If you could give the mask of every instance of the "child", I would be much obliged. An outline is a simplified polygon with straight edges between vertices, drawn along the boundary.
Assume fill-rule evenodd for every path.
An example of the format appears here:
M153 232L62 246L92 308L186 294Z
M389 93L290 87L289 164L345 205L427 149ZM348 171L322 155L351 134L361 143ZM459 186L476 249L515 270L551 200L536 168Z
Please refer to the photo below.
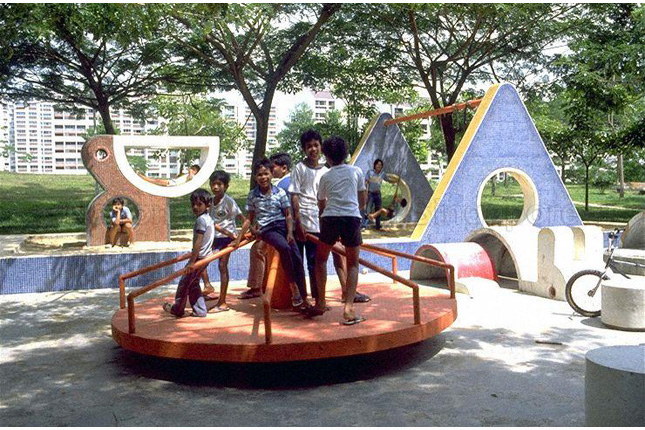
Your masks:
M389 218L389 219L393 218L396 213L399 209L407 207L407 199L403 198L395 198L392 205L389 207L380 209L372 213L368 214L368 219L373 222L374 222L377 216L385 216Z
M111 225L108 229L107 235L110 244L114 247L117 243L118 233L126 233L128 238L128 246L134 242L133 221L132 215L128 207L124 206L124 200L119 197L112 200Z
M226 194L230 181L230 175L222 170L215 170L210 177L210 186L213 193L213 197L212 204L210 208L210 215L215 225L220 227L215 230L212 251L216 252L229 246L236 237L236 219L242 224L245 219L239 207L233 198ZM229 308L226 302L227 291L229 280L228 264L230 253L219 258L220 286L220 292L219 299L213 311L216 312L228 311ZM214 287L210 284L207 271L204 271L203 275L204 285L204 296L214 292Z
M317 298L318 292L315 274L315 265L316 245L312 242L306 240L306 232L320 238L319 210L317 200L317 194L321 177L330 169L319 163L322 140L321 136L317 131L310 129L301 135L300 140L301 147L305 155L305 159L296 165L291 176L291 184L289 188L295 223L295 234L298 247L302 256L306 255L307 266L309 274L311 292L313 299ZM340 281L344 300L346 293L346 270L344 260L340 255L333 253L334 265ZM370 300L369 296L356 292L354 302L366 302Z
M293 222L289 203L286 193L281 188L271 185L271 162L264 157L255 164L253 172L257 185L248 195L246 206L248 217L233 245L238 246L244 235L255 220L259 226L259 238L275 248L280 255L281 262L289 281L292 294L292 305L299 310L305 310L310 306L304 298L306 292L304 272L301 258L295 243L293 235Z
M308 311L310 316L322 315L325 311L326 265L331 249L339 237L346 250L347 268L347 290L342 325L353 325L361 322L366 319L355 314L353 301L356 290L358 278L358 262L361 242L361 208L366 204L366 194L362 171L357 167L344 164L347 153L347 147L345 141L339 137L332 137L323 143L322 150L331 166L330 170L321 177L318 192L318 203L321 214L320 229L320 241L316 253L315 271L318 290L318 296L314 307Z
M257 239L253 244L250 251L249 260L249 272L247 284L247 289L237 297L242 300L249 299L261 296L261 291L266 265L266 248L265 243L261 240ZM278 179L276 186L283 189L289 197L289 192L291 161L291 157L285 153L280 153L271 156L269 159L271 163L271 169L274 179Z
M280 153L271 156L270 159L272 166L271 168L273 177L279 179L276 186L283 189L289 197L289 188L291 181L291 158L288 154L284 153Z
M381 208L382 203L381 196L381 185L385 177L385 172L383 172L383 161L380 159L376 159L373 164L373 168L368 171L365 177L365 180L368 192L368 200L367 207L370 207L370 203L374 205L374 211L378 212ZM380 214L376 218L376 224L375 229L380 230L381 229L380 220Z
M210 255L215 231L213 221L207 212L211 204L211 196L205 189L197 189L190 196L191 204L193 212L197 218L194 225L193 234L193 247L191 256L186 266L187 269L192 269L195 263ZM189 300L192 308L191 316L200 317L207 317L207 311L206 304L199 285L199 280L206 266L204 266L198 269L190 271L181 278L176 292L174 304L168 303L163 304L164 311L168 312L178 317L183 317L187 298Z

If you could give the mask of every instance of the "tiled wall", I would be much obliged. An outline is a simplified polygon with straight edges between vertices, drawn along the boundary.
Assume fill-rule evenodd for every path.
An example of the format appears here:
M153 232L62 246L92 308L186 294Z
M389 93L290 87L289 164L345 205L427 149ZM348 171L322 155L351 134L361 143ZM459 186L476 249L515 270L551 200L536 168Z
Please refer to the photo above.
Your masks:
M62 256L40 256L0 258L0 294L7 294L105 288L118 288L118 277L123 274L179 256L185 252L151 252L149 253L80 255ZM229 270L231 281L247 280L248 272L249 247L233 252L229 260ZM126 281L126 287L143 286L155 280L168 275L184 267L185 261ZM419 243L405 242L378 244L381 246L411 253L415 252ZM391 259L364 252L360 256L387 269L391 268ZM208 268L211 282L219 282L219 271L216 263L211 263ZM399 270L409 270L410 262L399 258L398 263ZM333 266L330 259L328 266L329 274L333 273Z

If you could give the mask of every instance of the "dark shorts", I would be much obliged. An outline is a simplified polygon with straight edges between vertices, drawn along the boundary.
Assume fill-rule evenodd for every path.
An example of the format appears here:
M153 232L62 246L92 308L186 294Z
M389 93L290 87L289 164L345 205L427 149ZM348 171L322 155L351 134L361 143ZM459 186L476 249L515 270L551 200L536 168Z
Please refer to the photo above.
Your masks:
M218 238L214 238L212 248L214 250L221 250L227 247L227 246L234 240L228 237L220 237Z
M356 247L362 244L361 227L361 218L356 217L342 216L339 217L333 216L321 218L320 239L323 243L333 246L340 237L340 239L342 244L347 247Z

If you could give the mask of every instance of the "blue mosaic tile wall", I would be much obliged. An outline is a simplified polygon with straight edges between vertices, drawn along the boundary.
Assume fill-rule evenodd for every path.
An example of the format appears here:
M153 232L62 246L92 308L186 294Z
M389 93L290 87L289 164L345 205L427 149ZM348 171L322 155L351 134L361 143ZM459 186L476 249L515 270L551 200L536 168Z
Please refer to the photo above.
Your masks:
M62 256L22 257L0 258L0 294L28 293L107 288L118 288L118 277L122 274L180 256L185 252L151 252L149 253L80 255ZM229 272L231 279L235 281L248 279L248 270L249 248L245 248L231 254L229 261ZM143 286L184 267L185 261L126 281L126 288ZM360 256L387 269L391 268L391 259L362 251ZM418 243L403 242L378 245L410 253L414 253L419 246ZM207 267L212 282L219 282L219 272L216 262ZM409 270L410 262L404 259L398 259L398 270ZM331 257L327 268L330 274L334 273Z
M460 242L472 231L484 227L478 215L477 198L480 186L490 174L499 169L513 168L524 172L535 184L539 202L538 216L534 223L535 227L558 226L575 226L583 224L553 164L531 119L515 89L509 84L503 84L498 89L491 104L452 178L424 234L422 242L427 243Z

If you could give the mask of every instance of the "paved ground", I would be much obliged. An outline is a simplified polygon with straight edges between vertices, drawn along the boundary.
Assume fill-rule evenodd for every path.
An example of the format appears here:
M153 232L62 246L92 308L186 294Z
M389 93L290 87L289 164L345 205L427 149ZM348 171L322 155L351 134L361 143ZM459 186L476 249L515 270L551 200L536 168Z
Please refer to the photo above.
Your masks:
M645 343L644 334L606 329L599 320L574 316L566 303L530 296L506 289L484 288L469 295L458 295L459 316L453 326L434 339L402 349L361 357L283 365L221 365L157 359L135 355L119 348L110 337L110 319L117 306L118 294L114 290L8 295L0 296L3 312L0 318L0 424L9 426L345 426L584 426L584 353L593 348L609 345ZM158 294L172 294L173 287L167 287Z

